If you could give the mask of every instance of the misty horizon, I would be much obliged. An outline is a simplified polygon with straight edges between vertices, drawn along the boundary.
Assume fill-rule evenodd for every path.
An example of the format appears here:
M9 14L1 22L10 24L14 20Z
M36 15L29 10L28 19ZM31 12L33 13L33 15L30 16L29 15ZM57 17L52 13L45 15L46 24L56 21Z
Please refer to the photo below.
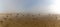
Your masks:
M60 3L59 2L60 0L0 0L0 13L12 13L16 12L17 13L22 12L35 13L53 13L60 14Z

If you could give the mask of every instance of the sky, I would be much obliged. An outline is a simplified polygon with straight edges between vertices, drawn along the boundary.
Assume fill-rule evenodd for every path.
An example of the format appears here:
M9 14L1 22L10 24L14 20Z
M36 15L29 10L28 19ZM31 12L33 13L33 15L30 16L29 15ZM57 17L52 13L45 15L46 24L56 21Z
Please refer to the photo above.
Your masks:
M59 12L60 8L60 1L59 3L60 0L0 0L0 13L7 13L20 12L25 12L38 13L59 13L60 15L60 10Z

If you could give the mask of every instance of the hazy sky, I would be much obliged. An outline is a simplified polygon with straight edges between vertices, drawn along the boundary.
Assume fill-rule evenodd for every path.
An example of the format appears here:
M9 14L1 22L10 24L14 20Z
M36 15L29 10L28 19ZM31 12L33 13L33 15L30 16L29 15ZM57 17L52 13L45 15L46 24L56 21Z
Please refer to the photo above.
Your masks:
M60 1L60 0L0 0L0 12L3 13L9 12L7 13L12 12L29 12L40 13L38 12L47 13L60 13L59 9L60 10L59 6L60 8L60 3L59 5Z

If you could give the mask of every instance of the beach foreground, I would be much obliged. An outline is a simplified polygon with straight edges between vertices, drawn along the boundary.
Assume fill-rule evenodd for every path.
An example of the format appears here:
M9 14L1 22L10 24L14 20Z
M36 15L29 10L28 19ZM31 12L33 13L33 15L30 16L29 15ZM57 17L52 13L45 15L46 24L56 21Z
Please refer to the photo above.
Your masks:
M60 16L59 18L60 15L54 14L48 14L44 15L40 14L22 14L16 13L18 14L0 14L0 27L60 27Z

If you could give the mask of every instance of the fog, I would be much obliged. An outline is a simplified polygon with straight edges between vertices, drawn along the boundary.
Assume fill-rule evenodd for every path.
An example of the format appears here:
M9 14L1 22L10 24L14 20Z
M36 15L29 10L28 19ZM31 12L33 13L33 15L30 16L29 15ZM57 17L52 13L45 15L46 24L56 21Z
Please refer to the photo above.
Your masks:
M60 0L0 0L0 13L11 13L18 12L22 12L35 13L56 13L60 14L60 10L59 12L60 8L59 9L60 5L60 1L59 3Z

